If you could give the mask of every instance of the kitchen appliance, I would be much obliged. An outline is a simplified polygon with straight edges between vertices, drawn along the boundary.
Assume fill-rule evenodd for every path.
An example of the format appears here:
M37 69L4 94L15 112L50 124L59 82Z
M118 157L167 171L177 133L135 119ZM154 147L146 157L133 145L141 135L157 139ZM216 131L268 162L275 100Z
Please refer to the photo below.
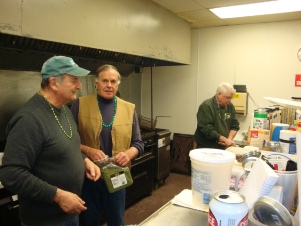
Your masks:
M18 204L18 200L17 195L14 194L5 189L1 183L0 181L0 225L3 226L20 226L19 215ZM0 166L2 163L2 156L3 152L0 152L1 156L1 162Z
M170 173L170 164L171 160L170 155L170 137L171 133L169 130L165 129L155 129L156 133L157 143L157 149L155 152L155 188L157 188L159 182L161 181L165 182Z
M0 225L3 226L20 226L19 216L18 205L18 201L17 196L11 193L4 188L2 187L4 186L0 185Z
M154 178L154 158L155 160L154 154L156 151L156 133L153 131L141 131L141 137L144 143L144 154L140 157L132 161L131 173L133 180L133 185L126 188L126 206L145 195L151 195L153 190Z

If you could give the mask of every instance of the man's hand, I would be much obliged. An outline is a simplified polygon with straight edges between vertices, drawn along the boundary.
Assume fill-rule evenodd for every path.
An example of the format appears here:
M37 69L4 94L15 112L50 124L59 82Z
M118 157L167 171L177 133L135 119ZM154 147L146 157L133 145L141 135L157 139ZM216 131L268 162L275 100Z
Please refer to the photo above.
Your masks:
M54 202L56 202L64 212L71 214L78 214L81 212L86 210L88 208L84 206L85 202L79 197L75 194L67 191L62 190L58 188L56 194L54 198Z
M124 151L118 153L114 158L114 163L116 163L118 165L123 167L127 165L129 162L137 157L139 153L138 149L134 147L130 147L130 148Z
M81 150L84 155L88 157L93 161L102 159L106 157L105 153L102 150L93 148L88 146L84 145L81 144Z
M129 153L123 152L121 152L117 154L114 158L114 163L116 163L118 165L123 167L127 165L131 160L128 154Z
M89 158L85 158L84 161L85 165L86 177L91 180L96 181L100 178L101 173L100 172L100 168L92 162Z
M229 147L230 146L235 146L235 142L232 140L222 136L220 136L220 138L218 142L218 144Z

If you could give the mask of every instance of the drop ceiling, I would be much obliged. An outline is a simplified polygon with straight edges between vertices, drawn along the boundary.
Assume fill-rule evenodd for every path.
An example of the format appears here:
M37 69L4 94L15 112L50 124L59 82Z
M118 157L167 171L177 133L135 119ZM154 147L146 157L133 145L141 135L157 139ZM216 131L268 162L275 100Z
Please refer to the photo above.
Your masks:
M192 29L200 28L213 27L232 25L247 24L256 23L275 22L297 20L301 20L301 11L289 13L276 14L272 15L256 16L240 18L226 19L221 19L214 14L208 9L213 8L228 6L245 4L261 2L266 2L270 0L148 0L168 10L190 23Z

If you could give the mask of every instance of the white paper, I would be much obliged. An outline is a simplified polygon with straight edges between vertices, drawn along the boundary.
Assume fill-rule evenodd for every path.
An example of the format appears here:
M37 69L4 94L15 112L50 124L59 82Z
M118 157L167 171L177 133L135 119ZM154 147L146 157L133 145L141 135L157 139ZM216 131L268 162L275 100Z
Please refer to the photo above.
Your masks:
M262 196L269 195L269 194L277 181L279 177L270 166L267 165L263 160L258 158L253 165L253 166L241 189L238 192L245 196L246 200L246 204L248 205L249 209L251 209L256 201Z
M184 189L181 193L175 196L171 201L171 203L177 205L189 208L206 212L208 212L208 209L205 209L200 207L193 204L192 199L192 191L188 189Z

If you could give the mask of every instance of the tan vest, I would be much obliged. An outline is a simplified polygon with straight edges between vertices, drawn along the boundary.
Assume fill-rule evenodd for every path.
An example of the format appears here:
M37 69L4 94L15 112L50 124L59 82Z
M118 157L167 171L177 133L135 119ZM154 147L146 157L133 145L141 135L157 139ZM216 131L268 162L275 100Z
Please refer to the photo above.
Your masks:
M100 148L100 135L102 128L102 119L99 108L96 94L85 96L79 98L78 128L78 131L80 135L81 140L81 144L98 149ZM113 143L112 152L113 156L117 155L116 154L129 148L131 142L132 132L133 118L135 105L117 97L117 104L116 115L112 127L111 135L112 137L112 145Z

